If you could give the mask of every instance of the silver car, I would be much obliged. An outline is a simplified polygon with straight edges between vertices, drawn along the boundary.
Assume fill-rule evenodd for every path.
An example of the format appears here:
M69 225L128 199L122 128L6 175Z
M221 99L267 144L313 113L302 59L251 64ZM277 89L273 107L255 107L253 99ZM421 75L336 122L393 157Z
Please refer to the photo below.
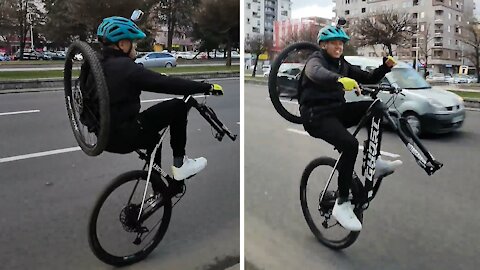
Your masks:
M144 66L145 67L165 67L169 68L174 67L177 65L176 60L174 56L168 53L164 52L151 52L147 53L143 53L145 54L140 53L135 61L135 62Z
M409 65L401 61L383 78L381 83L386 83L397 87L402 88L402 94L398 95L390 109L392 111L398 111L402 116L406 118L413 129L417 134L426 133L445 133L450 132L461 127L465 118L465 109L463 99L454 93L432 86L427 82ZM375 68L382 64L382 58L372 58L353 56L348 56L344 58L350 63L358 66L365 70L370 70ZM370 98L362 96L358 97L352 91L346 93L345 98L349 101L353 101ZM382 92L377 96L384 102L390 101L387 105L391 104L391 94Z

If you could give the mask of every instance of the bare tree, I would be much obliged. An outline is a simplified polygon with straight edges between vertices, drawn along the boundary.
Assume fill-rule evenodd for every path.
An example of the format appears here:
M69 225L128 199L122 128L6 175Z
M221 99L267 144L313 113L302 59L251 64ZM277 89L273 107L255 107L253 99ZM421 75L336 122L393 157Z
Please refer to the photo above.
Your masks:
M425 27L425 31L421 32L417 32L419 33L417 37L418 38L418 42L419 52L422 53L418 56L423 55L424 57L424 67L425 71L423 75L425 79L427 76L427 71L429 55L431 55L432 47L431 48L430 43L435 37L430 28L431 24L429 22Z
M252 73L252 77L255 77L259 56L267 51L271 48L271 40L266 39L264 36L260 35L256 35L248 40L246 43L246 46L249 52L256 55L255 60L254 68Z
M282 41L284 47L285 46L294 43L305 41L315 43L317 43L317 36L319 29L319 27L314 25L308 25L307 27L303 28L302 28L298 31L294 31L290 32L290 34L284 37Z
M390 55L393 55L392 45L404 46L411 38L412 33L412 27L415 22L408 12L398 13L393 10L380 13L373 13L364 18L360 19L359 23L353 26L353 34L361 46L366 46L371 45L382 44L387 48Z
M464 29L462 36L462 41L473 49L471 52L467 52L466 57L470 59L475 66L476 70L477 79L477 83L480 83L480 25L480 21L474 17L468 19L466 24L463 29Z

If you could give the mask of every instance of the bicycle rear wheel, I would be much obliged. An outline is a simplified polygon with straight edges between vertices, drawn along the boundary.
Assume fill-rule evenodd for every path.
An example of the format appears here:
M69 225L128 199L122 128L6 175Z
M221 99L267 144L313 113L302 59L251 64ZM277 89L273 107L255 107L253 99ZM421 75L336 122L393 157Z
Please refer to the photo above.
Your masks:
M66 55L64 70L64 86L66 106L69 119L76 140L78 144L85 153L90 156L96 156L103 152L108 142L110 120L109 101L108 89L101 64L95 52L86 42L80 41L75 41L70 46ZM82 70L88 70L89 82L89 87L79 87L76 82L72 89L72 67L75 56L81 54Z
M152 173L151 181L146 187L147 171L131 171L119 176L106 188L97 201L91 216L89 226L89 244L96 257L105 263L116 266L128 265L139 261L148 256L160 242L167 231L171 216L172 208L171 198L167 194L167 187L157 174ZM145 187L147 191L142 212L141 219L149 213L151 214L144 222L137 222ZM153 190L152 181L155 188Z
M315 51L320 50L318 45L308 42L299 42L286 47L275 59L271 67L268 82L269 93L270 99L275 109L284 119L297 124L301 124L302 122L300 117L298 101L298 92L297 90L301 72L303 69L307 59Z
M347 230L338 223L332 215L332 210L336 199L338 172L336 169L326 193L321 203L320 200L321 194L337 160L329 157L320 157L310 162L305 169L301 178L300 191L300 198L303 214L310 229L317 239L326 246L333 249L341 249L346 248L353 244L361 232L355 232ZM354 211L361 223L363 219L363 211L357 207ZM358 181L353 181L352 188L355 191L360 189L359 185L362 184Z

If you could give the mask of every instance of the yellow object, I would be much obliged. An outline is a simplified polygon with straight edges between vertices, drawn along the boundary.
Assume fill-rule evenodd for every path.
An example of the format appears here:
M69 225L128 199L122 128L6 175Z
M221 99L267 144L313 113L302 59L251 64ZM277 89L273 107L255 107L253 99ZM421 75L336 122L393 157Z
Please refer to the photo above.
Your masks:
M467 75L468 73L468 66L460 66L459 68L459 72L457 73Z
M262 53L264 54L260 54L258 57L259 60L268 60L268 54L266 53Z
M392 57L394 56L388 56L387 59L393 62L393 65L396 65L397 63L397 61Z
M347 77L343 77L338 79L338 82L342 83L343 86L345 91L350 91L354 89L358 88L358 83L353 79Z
M223 95L223 89L221 85L217 84L212 84L212 91L211 91L213 95Z
M154 52L159 52L163 51L163 46L159 44L155 44L154 47Z

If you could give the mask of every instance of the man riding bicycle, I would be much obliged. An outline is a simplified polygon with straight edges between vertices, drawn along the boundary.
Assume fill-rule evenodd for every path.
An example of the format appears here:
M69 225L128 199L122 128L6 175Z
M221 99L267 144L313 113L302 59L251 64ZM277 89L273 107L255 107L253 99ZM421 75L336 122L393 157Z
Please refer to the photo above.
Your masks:
M136 57L136 41L145 38L146 34L131 20L117 16L104 19L97 29L98 40L103 44L102 53L103 57L102 64L108 87L110 99L111 130L106 151L118 153L128 153L140 148L147 149L152 149L158 141L158 132L170 125L170 142L173 152L173 161L172 172L175 180L183 180L201 171L207 165L207 160L203 157L191 159L185 155L187 116L190 106L180 99L173 99L159 103L141 112L140 95L142 91L179 95L206 94L223 95L222 86L215 84L211 84L169 77L145 68L133 61Z
M349 200L349 195L354 167L358 151L359 144L357 140L347 129L357 124L374 101L362 101L345 103L344 91L356 90L357 96L361 94L357 81L366 84L376 84L394 67L396 63L392 56L385 57L382 65L371 72L367 72L347 62L343 56L343 46L350 38L340 27L332 26L326 26L319 31L317 41L322 49L313 53L307 60L305 67L301 75L299 96L300 112L305 130L313 137L322 139L331 144L342 153L338 163L338 195L332 213L336 220L345 228L352 231L359 231L363 228L361 223L353 212L354 207ZM390 174L403 163L399 160L389 161L382 160L379 156L381 138L378 138L376 168L374 178L383 177ZM382 117L382 104L378 102L373 105L372 114L368 121L371 122L373 117ZM371 130L367 128L369 135Z

